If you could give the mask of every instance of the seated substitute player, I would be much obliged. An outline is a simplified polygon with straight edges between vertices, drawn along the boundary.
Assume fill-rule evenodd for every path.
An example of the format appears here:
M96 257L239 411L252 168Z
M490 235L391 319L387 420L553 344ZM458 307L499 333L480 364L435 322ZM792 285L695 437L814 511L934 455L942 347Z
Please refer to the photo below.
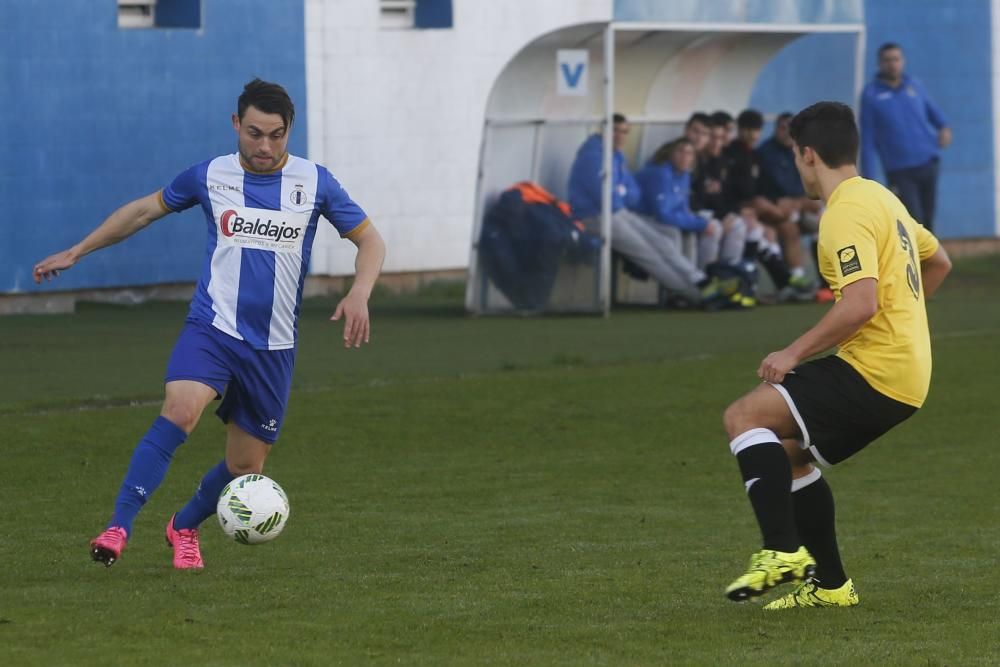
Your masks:
M630 209L638 205L641 197L640 188L628 167L622 150L625 145L630 128L627 118L616 112L613 116L612 191L611 245L613 249L642 269L667 289L682 295L694 303L713 298L719 293L719 282L708 276L684 256L679 239L661 234L657 228L662 226L648 221ZM599 227L602 201L603 139L599 133L589 136L578 150L572 165L568 182L569 202L574 215L590 230Z
M119 559L132 533L133 519L162 481L176 449L186 440L209 403L223 396L217 413L227 427L225 458L205 474L192 499L166 522L166 538L173 548L173 566L179 569L202 569L198 526L214 512L221 489L236 476L259 472L283 425L294 363L298 313L312 245L321 214L358 247L355 280L348 294L338 303L332 319L344 319L344 347L358 347L369 340L370 326L367 303L384 259L384 242L365 214L324 167L286 152L295 106L283 87L256 79L245 86L231 120L238 137L238 153L206 160L181 173L168 187L122 206L77 245L41 261L33 268L36 282L53 278L91 252L123 240L166 214L201 205L208 226L208 248L187 319L167 365L163 409L134 451L107 528L89 544L92 558L109 566Z
M818 323L784 349L767 355L757 371L763 383L728 407L723 420L763 537L763 549L752 556L749 569L726 589L727 597L738 601L763 594L776 585L791 581L803 582L792 592L768 604L765 609L854 605L859 602L853 583L844 573L836 540L833 495L814 462L830 466L846 459L916 412L927 396L931 372L931 347L924 299L936 291L952 267L949 258L934 236L913 219L896 196L875 181L863 179L857 174L858 131L851 108L839 103L822 101L800 112L791 122L796 164L808 195L822 200L828 205L819 228L820 270L836 294L836 302ZM834 346L839 346L838 353L802 362Z
M797 222L797 212L781 209L760 194L760 164L754 148L760 137L763 120L762 113L753 109L746 109L737 116L737 137L724 149L723 154L727 162L727 181L723 189L732 200L732 210L752 209L758 221L773 229L780 241L784 259L788 266L791 275L774 276L781 300L812 300L814 291L805 273L804 262L799 228Z
M821 202L806 197L795 163L792 141L788 130L793 113L783 111L775 120L773 136L757 147L756 151L760 167L760 190L762 195L779 209L788 212L789 216L796 218L803 234L815 235L822 210ZM831 289L820 279L822 283L816 294L816 300L821 303L828 303L835 300ZM816 253L817 241L813 240L812 247L814 257Z
M745 239L745 226L743 220L732 215L722 220L694 213L690 207L692 170L697 158L695 148L691 141L684 136L662 145L636 177L642 191L642 213L671 229L679 240L683 232L693 232L697 234L697 266L704 271L712 264L719 263L734 265L741 261Z

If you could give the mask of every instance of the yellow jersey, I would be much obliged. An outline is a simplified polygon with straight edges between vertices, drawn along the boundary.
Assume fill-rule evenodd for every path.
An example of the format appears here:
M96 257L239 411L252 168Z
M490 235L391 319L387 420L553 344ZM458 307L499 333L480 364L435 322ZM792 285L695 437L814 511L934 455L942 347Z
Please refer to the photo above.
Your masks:
M911 216L899 199L878 182L853 176L839 184L829 198L819 226L818 245L819 270L832 289L838 302L845 286L864 278L876 278L878 308L874 316L840 346L837 355L854 367L874 389L900 402L917 407L921 406L928 392L932 366L930 340L922 283L920 262L936 252L940 242Z

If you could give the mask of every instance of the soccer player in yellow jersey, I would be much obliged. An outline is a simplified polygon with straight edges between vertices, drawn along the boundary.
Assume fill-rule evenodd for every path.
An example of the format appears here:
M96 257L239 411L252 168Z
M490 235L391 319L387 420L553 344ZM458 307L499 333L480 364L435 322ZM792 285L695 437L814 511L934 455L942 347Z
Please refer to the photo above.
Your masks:
M852 109L840 103L820 102L796 114L790 125L796 164L807 195L827 203L819 228L819 270L834 291L836 302L820 321L785 348L767 355L757 370L763 383L728 407L723 417L732 452L737 458L747 492L763 536L763 549L752 556L749 570L727 587L726 596L737 601L761 595L783 582L801 582L794 591L764 606L768 610L804 607L856 605L859 601L853 583L844 573L836 540L833 496L816 463L828 466L840 463L916 412L926 398L931 374L931 353L925 299L936 291L952 267L949 258L934 236L910 216L900 200L877 182L859 177L856 167L859 139ZM806 360L836 346L836 354Z

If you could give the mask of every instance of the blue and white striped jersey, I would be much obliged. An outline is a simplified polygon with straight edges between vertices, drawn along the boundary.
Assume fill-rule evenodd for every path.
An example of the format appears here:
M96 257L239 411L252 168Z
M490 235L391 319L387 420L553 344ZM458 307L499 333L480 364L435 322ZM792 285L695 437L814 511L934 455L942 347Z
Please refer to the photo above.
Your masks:
M269 173L257 173L243 169L238 153L207 160L184 171L160 194L164 209L177 212L200 204L206 216L208 236L202 271L191 305L189 318L203 321L257 349L280 350L295 346L300 301L319 215L326 217L344 238L359 233L368 223L367 216L324 166L288 154L283 165Z

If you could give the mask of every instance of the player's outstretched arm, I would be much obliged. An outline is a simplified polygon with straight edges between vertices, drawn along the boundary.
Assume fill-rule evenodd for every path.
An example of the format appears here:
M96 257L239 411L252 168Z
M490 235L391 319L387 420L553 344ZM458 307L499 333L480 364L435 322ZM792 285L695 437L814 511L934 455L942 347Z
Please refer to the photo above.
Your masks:
M37 263L34 268L33 275L36 284L57 277L60 271L70 268L84 256L96 250L116 243L128 237L169 212L162 205L159 191L128 203L116 210L85 238L75 245L68 249L50 256Z
M358 235L349 237L358 248L355 265L356 269L355 280L347 295L339 302L331 319L336 321L344 316L344 347L360 347L362 342L367 343L370 337L370 324L368 308L368 301L382 266L385 254L385 247L383 239L370 221Z
M952 267L951 261L947 253L942 246L939 245L936 251L930 256L925 259L921 260L921 277L923 284L925 299L930 298L936 291L950 271Z

